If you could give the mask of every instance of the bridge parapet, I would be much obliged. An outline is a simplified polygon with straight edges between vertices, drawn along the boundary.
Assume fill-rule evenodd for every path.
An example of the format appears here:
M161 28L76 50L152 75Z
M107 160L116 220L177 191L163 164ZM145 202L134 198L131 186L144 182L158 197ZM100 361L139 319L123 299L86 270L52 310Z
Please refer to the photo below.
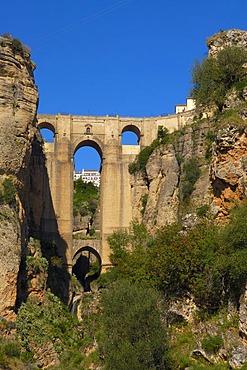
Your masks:
M81 249L86 247L90 247L94 249L99 255L102 255L101 240L91 239L82 239L76 240L74 239L73 241L72 256L75 256L77 252Z

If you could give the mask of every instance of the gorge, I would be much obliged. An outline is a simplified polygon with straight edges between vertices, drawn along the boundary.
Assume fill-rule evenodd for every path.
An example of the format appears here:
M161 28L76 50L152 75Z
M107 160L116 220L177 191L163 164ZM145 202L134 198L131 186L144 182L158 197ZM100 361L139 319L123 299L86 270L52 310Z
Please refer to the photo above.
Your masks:
M152 118L100 117L37 115L38 94L33 75L34 65L30 58L30 52L20 41L7 35L0 36L0 141L1 145L0 168L0 237L1 259L0 312L2 323L2 344L16 338L19 354L16 363L1 352L4 369L24 369L27 363L30 369L39 368L62 369L63 356L71 349L83 347L77 365L69 363L66 368L104 369L105 355L89 356L97 350L97 341L92 329L97 327L95 316L100 316L99 297L105 287L125 277L133 283L144 283L151 297L148 280L160 293L167 305L163 310L174 351L180 352L174 339L181 328L184 334L191 324L191 332L197 339L186 361L174 362L174 353L169 366L167 359L161 364L143 367L164 369L245 368L247 360L246 334L247 299L245 285L247 274L245 258L246 242L247 147L247 84L245 79L228 91L222 111L218 111L215 106L208 108L200 106L193 110L168 116ZM73 241L73 156L76 150L85 143L96 147L102 158L101 205L101 245L87 239L83 245ZM84 293L81 304L75 310L81 323L79 327L64 306L72 307L76 296L83 294L81 286L71 274L74 256L85 246L99 253L104 269L110 264L115 266L108 273L103 274L90 293ZM234 46L247 49L247 32L236 30L222 31L208 40L209 57L214 59L222 48ZM122 148L119 138L126 127L139 134L138 148ZM53 145L45 144L38 130L46 126L54 132L55 140ZM57 314L58 319L56 329L69 336L66 340L59 334L52 336L45 321L52 326ZM236 219L241 228L239 235L231 212L237 206L244 211ZM42 326L47 329L34 339L29 335ZM223 306L224 314L207 323L208 315L218 314ZM211 338L214 343L213 350L208 349L206 340ZM231 242L231 234L240 239ZM176 232L168 231L178 224ZM222 257L225 265L217 265ZM218 240L218 230L224 230ZM179 253L174 260L173 250ZM218 270L210 270L214 263ZM225 245L219 247L220 241L224 240ZM171 276L162 276L164 270ZM212 245L212 254L207 254ZM42 321L36 323L35 317ZM232 296L235 288L236 296Z

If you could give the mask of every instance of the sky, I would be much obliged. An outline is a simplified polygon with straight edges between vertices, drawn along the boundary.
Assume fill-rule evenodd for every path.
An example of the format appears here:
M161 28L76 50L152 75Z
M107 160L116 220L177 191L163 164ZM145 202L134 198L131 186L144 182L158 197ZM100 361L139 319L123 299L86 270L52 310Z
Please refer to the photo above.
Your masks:
M164 115L174 113L175 105L185 103L190 91L191 69L196 58L200 60L207 54L206 39L219 31L234 28L247 30L247 0L190 0L186 1L148 0L31 0L12 0L1 2L1 15L0 34L7 32L18 38L32 49L32 59L36 64L35 79L39 92L39 104L38 113L85 115L114 115L139 117ZM89 150L84 156L88 163L78 160L78 168L82 167L86 168L94 166L95 160L89 163L92 154Z

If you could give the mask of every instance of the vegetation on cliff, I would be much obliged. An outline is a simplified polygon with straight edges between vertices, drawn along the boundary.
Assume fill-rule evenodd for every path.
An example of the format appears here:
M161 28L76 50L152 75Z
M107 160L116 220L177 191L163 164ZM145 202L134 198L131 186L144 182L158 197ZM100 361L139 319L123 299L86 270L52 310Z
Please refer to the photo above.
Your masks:
M161 311L158 307L159 297L157 291L143 284L137 283L132 283L127 280L119 280L110 289L103 292L101 300L102 313L100 318L101 324L101 334L99 342L99 351L105 357L104 365L107 370L124 370L129 369L133 370L170 369L170 366L167 351L168 347L167 342L167 332L165 328L165 324L161 322Z
M181 297L188 294L193 296L198 307L210 313L215 312L226 305L230 300L237 304L240 296L244 289L247 272L246 260L247 256L247 206L241 206L234 211L229 225L219 227L205 218L194 228L185 231L181 225L175 224L161 229L152 237L145 231L145 226L133 223L130 231L119 231L113 234L109 239L110 246L112 251L110 258L115 267L99 279L105 287L111 281L126 278L133 282L145 282L159 290L167 297Z
M193 369L228 369L227 358L218 360L218 366L203 361L203 356L212 359L224 348L236 345L236 334L229 339L228 329L236 333L237 317L225 313L230 302L237 307L240 295L244 291L247 267L247 204L236 208L232 214L230 224L219 227L205 219L198 225L191 229L185 230L177 224L164 228L151 238L144 225L134 222L129 231L117 231L109 239L112 252L111 257L114 267L101 277L97 283L101 288L100 297L95 304L95 293L89 293L82 301L80 312L81 322L71 316L68 310L57 297L48 291L41 302L36 296L29 297L19 310L16 323L16 335L13 331L15 323L11 324L12 338L5 339L9 323L1 321L1 340L0 363L3 368L18 369L42 367L46 359L50 369L86 369L99 367L110 370L121 369L184 369L189 366ZM195 311L193 326L182 321L168 312L170 301L191 297L201 311ZM198 357L195 350L199 340L202 346L197 350L204 355Z
M162 126L159 126L158 129L157 138L148 146L141 150L141 151L138 155L135 161L129 165L129 170L130 174L133 174L140 171L145 172L145 168L147 164L148 160L150 156L156 148L163 144L167 144L169 140L168 129Z
M221 112L224 106L227 94L234 86L239 91L239 95L241 95L243 88L247 86L247 72L246 68L247 58L247 50L235 46L231 46L223 49L218 52L215 57L210 57L203 59L201 63L196 61L192 71L192 82L194 86L191 91L191 96L195 99L197 107L210 107L215 104Z

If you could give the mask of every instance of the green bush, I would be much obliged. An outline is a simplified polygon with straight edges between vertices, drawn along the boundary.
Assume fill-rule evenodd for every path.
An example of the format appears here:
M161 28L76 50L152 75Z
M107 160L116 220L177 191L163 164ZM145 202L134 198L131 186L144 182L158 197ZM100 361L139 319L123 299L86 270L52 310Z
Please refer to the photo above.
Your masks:
M4 180L2 184L2 193L0 198L2 203L5 204L14 205L16 202L16 197L17 191L12 179L8 178L4 179Z
M99 188L94 185L94 184L90 182L88 183L84 182L80 177L78 180L74 181L74 193L73 197L74 215L80 214L82 217L87 215L91 215L93 217L98 207L99 203Z
M197 159L195 157L191 157L185 164L184 162L183 168L184 176L182 182L181 191L182 189L182 199L183 201L187 201L195 188L195 186L194 186L200 175L200 171Z
M129 174L133 174L140 171L145 173L145 168L147 164L148 160L150 156L156 148L163 144L167 144L169 142L170 138L169 134L168 133L168 129L162 126L158 126L157 138L150 144L152 145L148 146L141 150L141 151L138 155L136 160L132 163L129 166Z
M133 370L170 369L167 352L167 334L161 320L160 313L158 309L158 296L155 290L141 284L134 284L127 281L116 282L109 290L103 291L101 296L102 312L101 316L102 328L102 332L99 341L100 352L104 358L104 362L106 370L124 370L129 369Z
M22 55L24 50L22 42L18 39L17 38L13 38L12 43L12 49L15 54L18 53Z
M200 64L197 60L192 70L192 82L194 86L191 91L191 96L195 99L197 107L209 107L215 104L218 108L222 112L227 94L231 88L241 83L241 90L246 86L246 69L244 65L247 61L247 52L244 48L234 47L226 47L217 53L216 57L210 57L203 59Z
M8 342L4 344L3 349L4 352L7 357L15 357L19 358L20 357L21 349L20 344L17 342Z
M216 354L223 345L223 340L220 334L215 336L210 336L206 338L204 338L202 342L202 346L205 351L210 354Z
M82 343L82 335L79 323L71 315L68 310L56 296L49 292L46 292L43 302L41 302L35 297L29 297L26 303L22 304L18 312L16 324L16 327L22 348L27 352L33 352L35 349L42 348L42 344L47 343L52 343L56 352L60 355L69 350L78 348Z
M246 126L246 122L240 117L237 110L232 109L228 109L220 115L219 114L218 121L221 126L232 125L237 126L241 126L240 127Z
M46 258L42 257L27 256L26 261L26 266L28 271L34 273L32 274L36 274L44 272L48 270L48 268L49 264Z
M144 215L148 199L148 194L144 194L141 199L142 208L141 210L141 214Z
M197 211L197 215L202 218L202 217L206 217L206 216L210 209L210 206L206 204L202 205Z
M208 131L205 138L206 146L206 150L205 157L206 159L210 159L212 155L212 145L213 143L216 139L216 135L214 131Z

